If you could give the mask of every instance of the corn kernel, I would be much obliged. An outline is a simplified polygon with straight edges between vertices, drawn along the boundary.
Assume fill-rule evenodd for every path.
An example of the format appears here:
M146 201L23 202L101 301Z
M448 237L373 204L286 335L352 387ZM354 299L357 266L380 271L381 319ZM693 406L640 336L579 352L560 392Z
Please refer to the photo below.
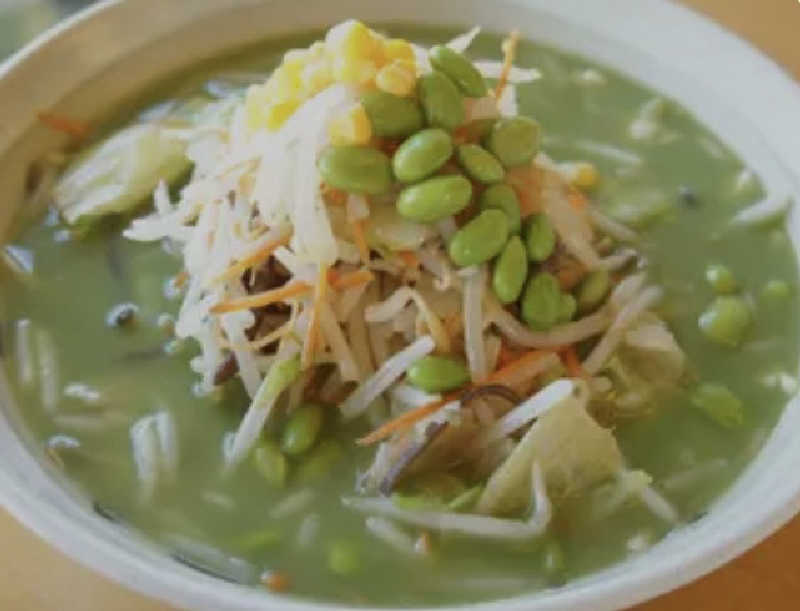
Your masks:
M376 87L384 91L399 96L407 96L414 92L416 81L416 72L414 64L406 60L401 59L399 60L394 60L379 70L375 78Z
M380 44L369 28L359 21L353 20L348 20L331 28L326 36L326 45L328 54L334 57L343 57L349 60L361 58L373 58L379 51Z
M330 124L329 129L329 136L332 144L337 145L363 145L368 144L372 136L372 129L371 124L365 110L361 104L354 104L343 114L333 119Z
M305 97L311 97L333 83L333 75L330 63L326 58L322 58L313 61L304 67L300 77L302 92Z
M577 162L574 166L574 171L571 182L575 186L581 189L591 189L596 186L599 180L599 175L595 166L588 162Z
M301 103L297 100L293 100L286 102L273 104L265 108L264 116L265 126L270 130L274 131L280 128L283 124L294 112Z
M377 67L373 61L366 59L357 58L351 59L344 56L336 56L333 62L333 75L335 80L350 84L359 85L367 84L373 80L377 71Z
M388 60L400 59L409 61L413 63L415 62L415 56L412 45L403 39L390 39L383 42L383 50L385 55Z

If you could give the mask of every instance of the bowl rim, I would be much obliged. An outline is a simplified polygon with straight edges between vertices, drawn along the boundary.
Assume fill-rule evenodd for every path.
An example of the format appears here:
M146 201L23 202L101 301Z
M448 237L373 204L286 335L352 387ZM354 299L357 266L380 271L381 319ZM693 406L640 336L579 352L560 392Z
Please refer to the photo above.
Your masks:
M88 525L77 525L72 516L58 511L38 498L35 491L20 485L0 470L0 502L15 518L70 558L135 591L181 606L191 605L195 608L218 608L219 604L238 598L237 608L293 609L299 611L339 609L341 605L275 597L261 593L249 596L241 587L221 584L219 580L194 576L190 579L166 576L155 567L92 532ZM606 581L581 584L569 590L544 591L491 602L439 608L485 611L536 609L610 609L633 605L683 585L716 569L764 539L790 520L800 509L800 477L784 486L766 506L743 519L738 530L730 529L696 550L690 558L678 558L663 562L631 577L617 575ZM734 55L759 68L758 78L785 96L772 109L778 117L788 116L792 106L800 108L800 84L780 65L749 42L695 10L666 0L619 0L630 9L630 22L624 25L629 29L651 22L670 23L676 26L692 26L693 34L704 36L730 58ZM0 65L0 79L82 23L117 9L126 0L103 0L61 22L35 39ZM587 7L578 0L565 0L560 6L552 7L538 1L514 0L518 4L561 15L581 9L584 21L600 13L597 6ZM790 135L781 139L781 152L788 151ZM776 140L774 129L769 138Z

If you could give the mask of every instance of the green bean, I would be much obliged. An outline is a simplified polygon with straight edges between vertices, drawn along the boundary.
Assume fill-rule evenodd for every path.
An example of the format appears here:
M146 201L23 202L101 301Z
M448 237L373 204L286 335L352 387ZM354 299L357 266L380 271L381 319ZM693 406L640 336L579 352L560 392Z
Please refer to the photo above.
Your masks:
M546 260L553 253L556 243L556 234L548 217L544 214L532 214L526 220L524 232L526 246L528 257L532 262L541 262Z
M508 223L507 216L502 211L494 209L488 209L481 212L454 234L448 246L448 252L453 262L462 267L479 264L489 260L501 252L508 238Z
M487 138L487 147L501 162L504 166L509 167L524 165L530 163L538 151L539 145L539 136L540 128L537 122L527 117L517 116L518 117L500 119L494 125Z
M330 146L323 152L318 161L318 169L324 181L331 186L348 192L375 195L385 193L391 186L392 182L391 163L388 157L382 152L374 148L354 146Z
M706 310L699 316L698 323L701 330L709 340L727 347L737 347L741 342L752 321L751 312L746 302L742 298L731 296L721 296L716 298Z
M258 472L262 475L270 486L274 488L281 488L285 486L289 468L288 461L274 442L267 440L263 440L255 449L253 455L253 463Z
M610 278L609 273L605 270L596 270L591 272L584 278L579 287L577 293L577 300L578 310L583 313L588 312L598 307L608 293L610 288Z
M487 95L487 88L483 77L471 62L461 54L443 45L437 45L430 49L429 56L433 68L442 72L452 79L466 96L477 98Z
M470 178L478 182L485 184L490 184L500 182L506 174L498 159L478 144L462 144L457 149L457 156L460 164Z
M417 102L413 98L397 96L377 89L366 93L362 96L361 102L371 123L373 132L376 136L388 138L396 138L408 136L415 133L424 127L424 119L422 110Z
M576 298L570 294L566 293L562 295L560 309L558 320L559 323L566 323L572 320L576 313L578 308Z
M290 416L283 430L281 449L288 455L295 456L308 451L315 443L322 428L324 417L324 410L319 404L307 403L298 407Z
M293 356L276 362L271 366L266 376L262 385L267 395L271 397L276 397L282 393L297 377L300 371L300 355Z
M499 301L504 304L510 304L518 299L524 286L528 270L528 264L526 250L519 236L512 236L508 241L496 262L494 268L492 280L493 289Z
M717 383L704 383L697 388L691 397L691 401L694 406L700 409L709 417L718 424L726 428L735 428L744 424L744 408L740 399L725 386Z
M463 361L447 357L432 355L428 355L412 364L407 373L408 380L411 384L428 392L435 393L452 390L460 387L467 383L470 379L469 371Z
M418 181L426 178L441 168L452 155L453 151L452 139L446 131L436 128L431 128L419 132L408 138L397 150L393 158L393 167L395 176L399 181L408 183Z
M400 194L396 203L397 209L401 216L413 221L427 223L434 222L460 212L468 205L472 195L472 185L465 177L457 175L447 175L434 177L417 184L405 188Z
M334 465L342 459L344 455L343 451L336 441L329 439L321 442L311 453L307 455L304 461L299 467L296 479L299 483L304 484L312 483L321 479L330 472Z
M762 290L762 296L767 299L776 301L785 299L791 295L791 289L788 283L782 280L771 279L766 283Z
M562 295L558 281L551 273L541 272L535 275L529 280L522 298L521 307L521 316L528 326L535 330L546 330L550 328L558 321L561 310Z
M715 292L719 294L725 294L735 292L737 288L737 283L733 274L727 266L720 264L711 264L706 267L705 276L708 283Z
M420 77L418 81L418 93L428 125L439 127L450 131L463 123L465 114L462 95L451 79L441 72L434 71Z
M328 567L331 572L339 576L345 577L350 576L360 571L362 564L358 548L351 541L339 540L331 543L328 550Z
M507 215L509 223L509 231L512 235L520 233L522 223L518 196L512 187L506 184L496 184L485 189L480 198L479 202L482 209L493 208L500 209Z

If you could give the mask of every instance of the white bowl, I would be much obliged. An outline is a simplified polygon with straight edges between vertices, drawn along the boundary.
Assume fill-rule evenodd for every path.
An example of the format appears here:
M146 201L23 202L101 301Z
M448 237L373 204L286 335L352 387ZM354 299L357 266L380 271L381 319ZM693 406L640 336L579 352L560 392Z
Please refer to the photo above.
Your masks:
M800 87L777 66L740 39L686 9L661 0L560 0L511 0L501 3L478 0L406 0L400 2L241 0L140 0L102 3L43 35L0 68L0 188L5 202L0 212L0 235L4 235L21 196L27 164L60 143L59 138L36 123L36 110L53 108L79 118L102 118L122 100L175 70L228 50L272 35L331 24L351 15L367 21L406 21L447 24L479 24L500 32L516 27L529 37L594 58L678 99L728 143L764 180L769 190L800 194ZM766 537L797 512L800 500L800 449L795 432L800 429L800 405L793 399L758 457L704 519L677 530L644 554L554 590L468 608L476 610L610 609L630 605L679 586L719 566ZM98 517L84 497L52 472L30 442L4 378L0 375L0 501L20 520L65 553L109 577L143 593L192 609L258 609L291 610L332 609L331 605L291 600L215 580L176 563L141 537ZM800 239L799 219L792 215L789 226L796 246Z

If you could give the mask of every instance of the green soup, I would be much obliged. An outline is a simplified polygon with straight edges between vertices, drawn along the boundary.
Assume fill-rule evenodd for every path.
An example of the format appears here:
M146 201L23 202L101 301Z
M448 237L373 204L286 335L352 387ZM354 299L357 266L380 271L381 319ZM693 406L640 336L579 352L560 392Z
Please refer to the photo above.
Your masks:
M333 408L304 414L301 431L285 432L287 418L280 413L268 422L266 436L274 441L226 476L221 461L225 436L237 429L249 401L238 380L200 394L189 361L197 355L196 344L172 338L170 322L181 302L171 282L181 265L168 244L130 242L120 235L131 219L112 215L83 236L67 228L53 212L20 228L7 252L32 258L32 274L15 275L5 268L2 277L3 344L8 351L7 370L28 429L42 450L58 457L66 477L84 489L102 515L142 531L181 561L226 579L256 584L261 571L276 570L291 577L290 595L357 605L436 605L486 600L552 587L645 550L673 527L633 499L608 514L597 510L605 490L599 485L563 503L545 535L518 543L483 541L430 532L433 554L404 554L377 540L365 529L363 516L342 505L340 497L352 495L356 476L371 463L373 450L352 442L372 427L362 419L343 425ZM686 380L675 392L654 395L645 414L616 424L614 432L628 465L646 471L679 514L678 525L700 519L760 449L791 393L798 364L797 267L788 235L780 222L757 228L731 228L731 217L763 196L762 188L732 151L679 105L606 67L525 40L518 50L516 65L539 68L542 78L518 86L519 112L535 118L543 126L542 150L555 159L593 162L602 178L589 196L601 210L640 229L649 276L666 290L659 309L688 358ZM140 113L157 113L167 103L195 97L243 96L247 74L268 74L288 48L308 45L318 34L278 40L173 80L118 120L125 125ZM159 489L153 502L144 502L131 449L129 426L158 409L171 412L181 454L173 485ZM754 318L735 349L710 342L697 320L716 298L714 286L744 298ZM36 359L54 385L44 402L39 383L29 383L13 357L20 335L29 335ZM391 34L428 45L448 39L457 32L415 26L391 27ZM500 58L500 36L482 33L468 51L472 58ZM118 311L119 328L106 326L110 309L128 301L138 308L129 321ZM711 264L723 264L736 281L719 281L719 270L706 272ZM657 136L636 139L630 129L659 130ZM732 421L719 416L720 402L736 412ZM41 352L49 349L56 365L42 364ZM719 401L718 386L729 390L733 399ZM228 562L231 557L243 560L235 571Z

